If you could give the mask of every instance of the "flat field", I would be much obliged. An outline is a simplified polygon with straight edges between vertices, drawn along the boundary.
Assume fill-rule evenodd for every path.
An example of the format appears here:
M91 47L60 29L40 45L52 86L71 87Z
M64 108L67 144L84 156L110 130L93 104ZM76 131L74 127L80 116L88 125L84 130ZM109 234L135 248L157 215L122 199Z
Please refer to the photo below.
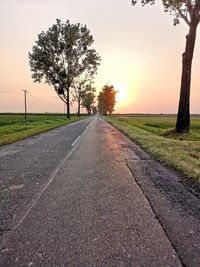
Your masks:
M130 139L136 143L154 158L158 160L167 166L171 167L182 174L183 180L193 187L200 189L200 115L191 116L191 129L189 134L176 134L172 132L175 126L176 117L172 115L128 115L130 116L122 115L114 115L106 118L106 119L126 135Z
M67 119L66 116L60 115L40 115L34 114L36 115L28 115L26 119L25 120L24 115L0 115L0 146L24 139L30 136L32 136L51 129L79 120L86 117L83 116L79 117L72 115L70 119Z

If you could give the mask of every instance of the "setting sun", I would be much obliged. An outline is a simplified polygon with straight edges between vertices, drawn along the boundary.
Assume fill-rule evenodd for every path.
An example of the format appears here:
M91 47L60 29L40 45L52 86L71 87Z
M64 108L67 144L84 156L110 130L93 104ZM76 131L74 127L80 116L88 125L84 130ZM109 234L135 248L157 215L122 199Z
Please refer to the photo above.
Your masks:
M114 83L114 89L117 91L116 98L117 105L122 105L126 104L127 100L127 95L126 88L125 84L120 83L116 83L115 85Z

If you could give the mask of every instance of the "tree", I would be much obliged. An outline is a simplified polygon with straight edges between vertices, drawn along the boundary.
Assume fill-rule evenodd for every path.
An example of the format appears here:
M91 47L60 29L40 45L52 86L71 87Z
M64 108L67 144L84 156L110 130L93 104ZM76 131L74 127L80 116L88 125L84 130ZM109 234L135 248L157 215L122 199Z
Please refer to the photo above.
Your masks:
M190 95L191 73L191 69L192 65L193 55L195 44L197 27L200 21L200 0L162 0L164 7L165 12L169 12L174 15L174 25L179 24L181 18L185 21L189 28L189 31L186 37L186 43L185 50L182 56L182 70L181 85L179 103L177 120L176 125L176 132L183 133L188 133L190 126ZM155 0L140 0L143 6L148 3L153 4L155 3ZM137 0L132 0L132 4L135 5L137 2Z
M31 67L33 82L41 82L43 78L48 85L53 85L56 92L62 101L66 102L67 108L67 117L70 118L70 91L72 84L77 77L84 73L93 76L97 71L98 66L100 63L100 58L96 51L90 48L94 41L92 36L86 26L79 24L70 24L69 20L64 23L57 19L57 23L50 27L47 32L43 32L38 35L38 39L32 49L32 53L29 53L29 62Z
M92 104L95 102L95 91L94 89L96 88L93 88L93 91L92 89L84 95L84 96L82 100L82 106L86 108L88 115L91 115Z
M107 111L106 106L105 99L104 95L102 91L101 90L98 96L98 107L97 105L98 109L98 112L103 115L107 115Z
M95 116L97 113L97 107L96 106L92 106L92 111Z
M110 114L114 111L114 107L116 102L115 98L117 91L114 90L114 86L112 85L105 85L100 92L98 96L98 107L99 113L106 116L108 112Z
M92 78L87 75L81 75L74 81L72 86L73 88L72 94L73 96L74 101L77 101L78 105L78 110L77 115L80 116L80 111L81 103L86 93L90 92L90 91L94 92L96 90L89 85L92 83L91 79Z

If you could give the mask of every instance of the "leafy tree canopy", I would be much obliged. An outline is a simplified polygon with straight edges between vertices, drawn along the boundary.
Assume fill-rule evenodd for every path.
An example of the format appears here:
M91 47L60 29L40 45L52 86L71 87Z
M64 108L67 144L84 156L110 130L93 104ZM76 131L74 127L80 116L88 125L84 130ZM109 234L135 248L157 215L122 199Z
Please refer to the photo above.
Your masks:
M95 92L95 88L93 87L92 86L93 81L91 76L90 76L86 74L82 74L84 75L80 75L77 79L75 79L72 85L73 90L72 91L73 100L76 101L77 101L78 107L78 117L80 114L80 109L81 103L86 93L91 92Z
M91 115L92 104L93 105L95 101L95 91L97 90L90 85L87 86L91 88L89 89L88 87L88 92L86 93L85 94L82 100L82 106L85 107L89 115Z
M105 85L100 92L98 96L98 109L100 114L107 115L107 113L111 114L114 110L114 107L116 102L115 98L117 91L114 90L114 86L112 85Z
M47 83L54 86L56 92L63 101L67 103L68 111L69 114L69 106L70 88L72 84L81 74L86 73L91 76L95 74L100 63L100 58L95 49L90 48L94 41L93 37L87 27L80 24L71 24L68 20L64 23L57 19L57 23L50 27L47 32L43 32L38 35L38 39L32 49L32 53L29 53L29 57L32 74L33 82L40 82L43 80Z
M181 18L190 26L191 23L194 18L195 17L199 17L200 20L200 0L162 0L163 5L164 7L164 11L167 12L168 12L174 16L174 25L176 25L180 23L180 20ZM144 7L144 5L149 4L153 5L155 2L155 0L141 0L141 3ZM132 0L132 4L135 5L138 1L136 0Z

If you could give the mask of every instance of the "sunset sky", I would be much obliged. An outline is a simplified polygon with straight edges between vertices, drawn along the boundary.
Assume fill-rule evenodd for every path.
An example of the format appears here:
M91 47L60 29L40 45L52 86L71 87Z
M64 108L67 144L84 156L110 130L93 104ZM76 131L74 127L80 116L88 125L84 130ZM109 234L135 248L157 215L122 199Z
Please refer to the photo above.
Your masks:
M45 84L33 84L28 59L28 54L37 39L37 35L43 30L45 31L56 22L57 17L63 21L69 19L71 23L77 23L86 24L90 30L95 40L93 47L98 51L102 59L95 81L97 92L106 84L113 84L116 90L120 91L116 108L116 112L125 113L177 113L181 72L181 56L184 50L185 38L188 28L182 20L179 26L173 27L173 17L163 11L162 5L159 0L156 5L143 7L139 4L133 8L130 0L29 0L1 0L0 5L0 83L0 112L23 112L23 94L22 89L28 90L28 112L63 112L63 104L57 97L53 88ZM200 37L198 33L195 50L192 74L191 103L191 113L200 113Z

